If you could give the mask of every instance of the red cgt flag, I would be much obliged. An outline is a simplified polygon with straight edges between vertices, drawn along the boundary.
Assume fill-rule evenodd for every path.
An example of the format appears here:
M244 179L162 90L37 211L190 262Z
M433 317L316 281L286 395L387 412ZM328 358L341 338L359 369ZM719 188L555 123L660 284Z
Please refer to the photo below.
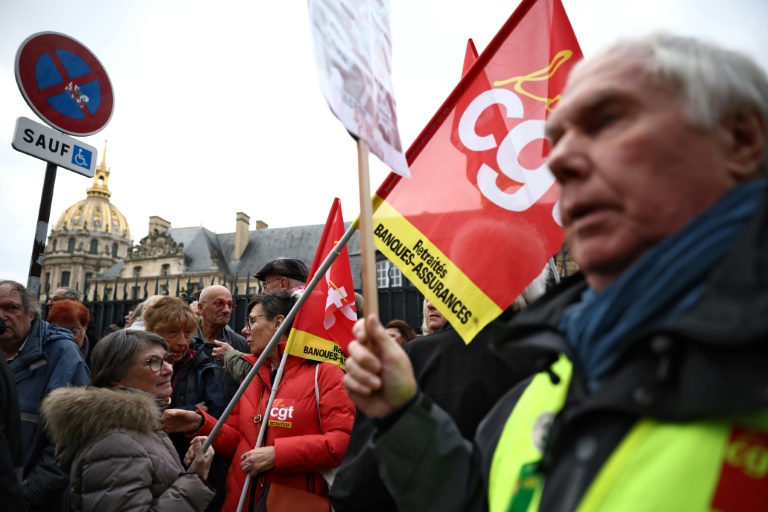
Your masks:
M441 312L467 343L514 300L541 271L550 257L559 250L563 239L556 207L558 189L545 161L549 149L544 136L544 121L559 97L571 66L583 56L560 0L524 0L459 82L457 86L406 153L412 177L409 181L391 173L374 196L374 233L376 245ZM472 60L468 49L465 66Z
M287 344L286 351L292 355L309 359L334 363L343 368L346 358L345 354L348 343L353 339L352 328L357 318L356 314L354 288L348 251L345 245L316 287L311 291L309 296L296 317ZM337 197L334 201L321 237L309 274L309 280L313 278L317 270L345 233L340 201Z

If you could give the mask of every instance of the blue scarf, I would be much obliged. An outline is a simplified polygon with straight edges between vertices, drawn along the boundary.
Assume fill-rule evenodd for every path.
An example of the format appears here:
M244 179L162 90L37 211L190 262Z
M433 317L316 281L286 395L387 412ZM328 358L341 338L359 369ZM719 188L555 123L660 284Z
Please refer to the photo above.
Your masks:
M714 205L679 232L671 236L645 254L611 285L600 293L588 288L583 294L580 301L566 308L561 318L559 326L573 348L577 358L581 362L587 384L591 390L597 389L602 379L610 370L630 337L641 328L662 325L680 317L700 300L707 288L707 278L711 271L727 254L754 214L768 187L768 180L746 182L732 190Z

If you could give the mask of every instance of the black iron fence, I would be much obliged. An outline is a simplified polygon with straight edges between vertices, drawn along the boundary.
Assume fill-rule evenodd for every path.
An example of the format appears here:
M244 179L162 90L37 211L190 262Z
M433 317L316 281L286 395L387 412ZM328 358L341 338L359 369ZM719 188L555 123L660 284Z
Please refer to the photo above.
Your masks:
M200 276L191 275L175 276L135 277L132 281L119 279L109 280L88 281L83 292L85 298L94 302L101 301L127 301L140 302L152 295L170 295L184 298L191 301L194 293L209 285L220 284L232 290L234 295L245 294L259 285L257 280L246 277L245 286L240 291L237 278L229 278L222 274L212 275L209 283ZM55 288L48 283L46 295Z
M128 298L131 294L121 293L123 299L117 299L113 292L111 300L87 300L83 303L90 310L91 322L88 329L89 339L99 339L106 333L111 332L110 326L124 327L124 317L148 296L153 295L151 287L144 287L138 299ZM423 295L413 286L379 289L379 302L380 316L383 323L396 318L404 320L416 330L421 324ZM238 333L243 329L245 310L250 297L245 294L233 294L233 300L236 305L235 311L232 315L229 326ZM192 296L184 292L192 288L180 287L176 294L170 294L182 298L190 303L194 300ZM43 318L47 317L47 307L43 304ZM163 294L161 287L159 294Z

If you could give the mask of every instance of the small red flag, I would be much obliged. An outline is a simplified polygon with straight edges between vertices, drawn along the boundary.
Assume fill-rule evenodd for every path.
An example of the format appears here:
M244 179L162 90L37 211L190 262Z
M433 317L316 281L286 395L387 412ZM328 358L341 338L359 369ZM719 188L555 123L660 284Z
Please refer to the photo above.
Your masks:
M465 54L464 64L462 72L462 77L467 73L478 57L478 53L475 45L472 39L470 38L467 43L467 46Z
M353 338L352 329L357 317L356 313L354 288L348 251L345 245L339 252L338 256L312 291L306 301L297 315L287 343L286 351L292 355L314 360L331 362L344 368L347 346ZM321 237L309 274L310 281L319 268L345 233L340 201L337 197L334 201Z
M467 343L510 304L541 271L550 257L559 251L563 238L555 206L559 194L554 178L545 163L549 147L544 135L544 121L559 97L570 69L582 54L560 0L524 0L467 72L406 154L412 178L407 181L392 173L378 189L375 199L374 234L377 247L442 313Z

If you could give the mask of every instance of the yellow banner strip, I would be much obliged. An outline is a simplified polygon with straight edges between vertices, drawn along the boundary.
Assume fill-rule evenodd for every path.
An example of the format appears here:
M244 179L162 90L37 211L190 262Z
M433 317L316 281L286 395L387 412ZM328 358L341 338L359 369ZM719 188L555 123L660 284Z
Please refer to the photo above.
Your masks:
M325 339L305 331L296 329L292 329L286 346L286 350L290 355L323 362L329 362L337 365L345 371L345 367L346 357L339 346L333 341Z
M373 202L378 206L374 213L374 242L379 250L402 271L403 275L417 287L447 319L466 343L470 342L481 329L501 314L502 309L496 304L423 234L385 200L375 197Z

